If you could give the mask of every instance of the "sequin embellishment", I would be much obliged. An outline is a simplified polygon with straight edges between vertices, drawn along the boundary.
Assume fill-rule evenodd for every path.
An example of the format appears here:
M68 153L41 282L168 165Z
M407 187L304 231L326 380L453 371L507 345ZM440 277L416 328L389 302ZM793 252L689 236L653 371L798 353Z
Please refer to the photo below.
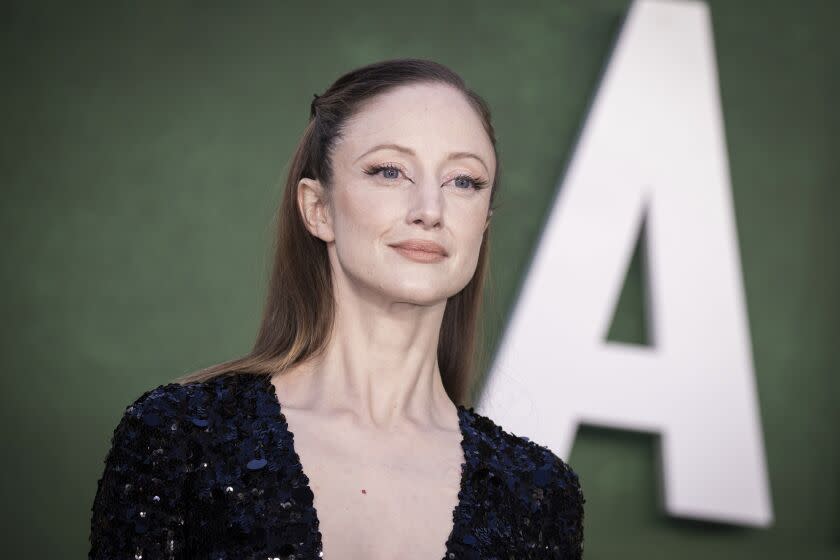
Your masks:
M144 393L128 407L114 431L92 507L89 559L120 558L165 559L323 559L323 553L314 498L270 379L263 374L235 373L202 382L162 385ZM452 513L452 527L442 560L581 559L583 554L583 497L578 478L572 468L544 446L505 431L486 416L457 405L464 457L457 504Z

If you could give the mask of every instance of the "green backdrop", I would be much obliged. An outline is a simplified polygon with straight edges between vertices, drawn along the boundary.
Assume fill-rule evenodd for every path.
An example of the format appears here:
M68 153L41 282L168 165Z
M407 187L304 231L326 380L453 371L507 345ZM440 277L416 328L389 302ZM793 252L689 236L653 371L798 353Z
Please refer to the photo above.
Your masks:
M493 235L493 290L488 311L489 349L495 346L628 4L625 0L514 2L502 1L381 3L361 2L210 2L4 3L2 22L2 241L2 325L5 558L78 558L86 555L90 507L113 429L127 405L143 392L182 374L247 352L256 334L263 298L273 219L287 162L308 117L309 101L341 73L371 61L400 56L428 57L450 65L487 99L494 110L505 174ZM711 1L738 231L776 524L764 530L666 518L658 506L654 436L583 427L568 460L580 475L586 498L586 558L684 558L840 558L840 371L836 348L840 329L840 225L837 220L839 53L837 1ZM609 338L644 343L639 266L633 264Z

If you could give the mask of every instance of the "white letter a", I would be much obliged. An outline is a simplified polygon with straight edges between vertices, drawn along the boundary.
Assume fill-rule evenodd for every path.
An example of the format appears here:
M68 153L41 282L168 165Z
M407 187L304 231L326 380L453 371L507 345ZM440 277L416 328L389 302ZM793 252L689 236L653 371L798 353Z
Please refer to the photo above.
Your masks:
M566 458L580 423L660 434L664 508L675 516L767 527L773 520L752 359L709 14L705 3L639 0L632 5L541 238L477 408L514 433L526 435ZM646 223L645 266L650 347L604 341L642 223Z

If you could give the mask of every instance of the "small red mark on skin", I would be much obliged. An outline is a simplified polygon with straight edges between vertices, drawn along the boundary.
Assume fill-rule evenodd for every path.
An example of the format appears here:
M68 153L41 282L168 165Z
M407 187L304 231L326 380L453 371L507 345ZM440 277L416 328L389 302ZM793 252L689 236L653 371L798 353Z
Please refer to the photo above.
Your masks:
M366 494L366 490L364 489L363 489L360 491L364 494Z

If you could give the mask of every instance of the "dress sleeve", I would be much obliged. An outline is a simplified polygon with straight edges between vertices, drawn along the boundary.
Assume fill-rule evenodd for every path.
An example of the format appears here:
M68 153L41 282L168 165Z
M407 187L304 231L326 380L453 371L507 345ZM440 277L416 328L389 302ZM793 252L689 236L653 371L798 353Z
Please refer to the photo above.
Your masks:
M151 560L184 558L184 512L185 452L180 433L173 396L163 386L146 393L128 407L113 433L111 447L106 456L104 471L99 481L92 508L89 560L120 558Z
M552 490L549 494L549 507L547 513L543 518L541 528L545 539L547 534L550 541L548 548L550 559L579 560L583 559L584 543L584 506L585 501L578 476L572 468L558 457L554 456L555 475L550 486Z
M567 465L568 472L567 477L567 489L570 501L568 522L569 532L569 547L571 555L570 557L576 559L582 559L583 555L583 532L584 510L583 505L585 501L580 484L578 475Z

